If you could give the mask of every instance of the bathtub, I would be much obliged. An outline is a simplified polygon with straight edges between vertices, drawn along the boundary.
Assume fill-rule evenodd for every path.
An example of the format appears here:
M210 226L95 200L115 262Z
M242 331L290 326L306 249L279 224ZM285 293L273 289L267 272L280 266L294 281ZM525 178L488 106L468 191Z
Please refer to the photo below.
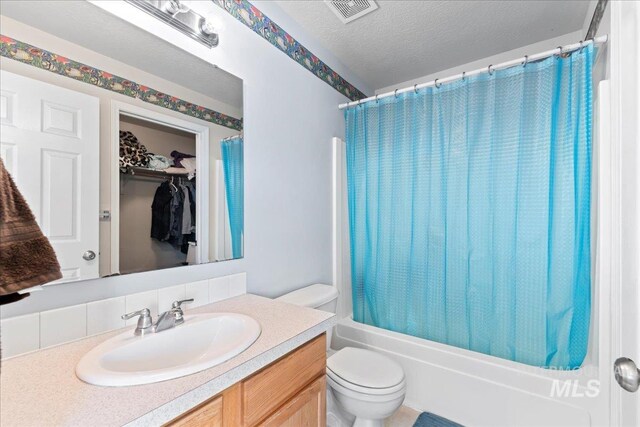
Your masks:
M432 412L467 426L595 426L608 425L607 400L599 397L600 392L606 395L605 372L590 353L581 368L570 372L565 372L543 369L367 325L356 322L350 316L342 319L335 328L332 345L335 349L351 346L370 349L385 354L403 365L407 379L407 392L404 404L417 410Z

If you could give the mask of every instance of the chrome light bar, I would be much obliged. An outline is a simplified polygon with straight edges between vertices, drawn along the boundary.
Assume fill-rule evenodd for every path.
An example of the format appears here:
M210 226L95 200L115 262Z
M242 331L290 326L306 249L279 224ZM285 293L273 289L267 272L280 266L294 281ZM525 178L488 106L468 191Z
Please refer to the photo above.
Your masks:
M212 23L203 17L193 11L179 0L124 0L128 3L135 6L166 23L197 41L205 45L210 48L216 47L219 42L219 36L215 30Z

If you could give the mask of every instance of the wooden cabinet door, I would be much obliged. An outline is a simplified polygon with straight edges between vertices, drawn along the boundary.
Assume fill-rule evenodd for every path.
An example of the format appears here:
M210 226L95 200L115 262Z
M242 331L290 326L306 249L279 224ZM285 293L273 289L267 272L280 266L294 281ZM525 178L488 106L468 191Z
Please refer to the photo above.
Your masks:
M261 425L267 427L324 427L326 424L326 380L324 375L322 375L285 404L273 414L266 419Z
M241 396L241 384L237 383L223 392L198 406L168 423L163 427L237 427L242 425L241 418L242 403Z
M291 352L243 382L242 406L244 426L254 426L258 424L292 399L308 385L320 376L324 376L326 365L326 337L322 335Z

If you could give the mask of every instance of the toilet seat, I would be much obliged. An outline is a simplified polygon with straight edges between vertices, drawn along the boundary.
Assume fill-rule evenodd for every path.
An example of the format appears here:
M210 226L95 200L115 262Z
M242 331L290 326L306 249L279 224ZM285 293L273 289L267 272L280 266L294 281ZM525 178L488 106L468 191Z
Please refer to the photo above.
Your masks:
M337 388L347 395L355 398L359 398L363 396L370 396L374 401L376 396L382 398L382 400L393 399L395 395L403 395L406 390L406 383L404 380L400 383L394 386L387 388L372 388L366 387L349 382L345 380L327 368L326 372L329 385L333 388Z
M327 376L335 383L345 389L362 394L384 396L400 392L404 393L406 386L404 372L401 366L391 359L381 354L368 350L350 347L346 347L332 355L327 361Z

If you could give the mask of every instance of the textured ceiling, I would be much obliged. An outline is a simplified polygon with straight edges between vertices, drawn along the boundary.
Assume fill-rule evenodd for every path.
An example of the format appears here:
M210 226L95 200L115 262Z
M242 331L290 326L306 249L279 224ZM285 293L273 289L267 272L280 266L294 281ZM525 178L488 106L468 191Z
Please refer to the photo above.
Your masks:
M0 12L4 15L106 56L195 91L233 107L242 109L242 80L152 35L85 1L37 1L2 1ZM110 71L106 66L104 71Z
M346 25L339 20L323 1L286 0L277 2L280 7L303 27L327 49L371 87L376 89L389 86L530 44L562 35L581 29L588 9L589 1L418 1L378 0L379 9Z

